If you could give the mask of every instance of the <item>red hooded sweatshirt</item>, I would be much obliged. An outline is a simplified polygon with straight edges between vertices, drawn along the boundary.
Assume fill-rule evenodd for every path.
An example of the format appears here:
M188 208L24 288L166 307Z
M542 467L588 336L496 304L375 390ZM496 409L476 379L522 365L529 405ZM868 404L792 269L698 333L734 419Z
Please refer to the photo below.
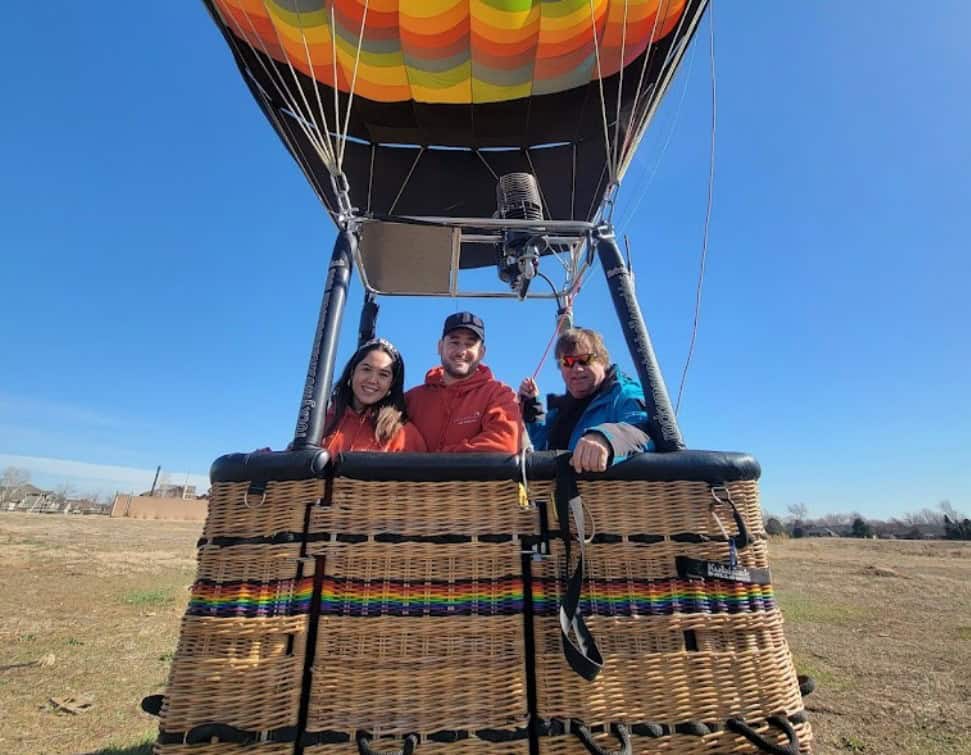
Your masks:
M342 452L359 451L370 451L393 452L410 451L423 452L427 450L426 444L415 424L410 421L402 426L394 436L385 444L381 444L376 440L374 421L367 413L361 415L348 406L341 420L330 434L324 440L321 446L332 455Z
M441 366L432 369L426 374L425 383L408 391L405 395L409 417L424 437L430 452L491 452L518 453L520 449L522 420L516 393L508 386L495 379L487 367L480 365L469 378L446 385L443 378L444 371Z

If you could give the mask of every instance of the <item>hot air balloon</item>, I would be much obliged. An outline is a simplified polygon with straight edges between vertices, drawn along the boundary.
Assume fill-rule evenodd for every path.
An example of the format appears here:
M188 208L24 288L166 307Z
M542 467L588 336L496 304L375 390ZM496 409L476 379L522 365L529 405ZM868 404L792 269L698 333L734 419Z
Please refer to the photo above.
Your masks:
M288 452L226 455L215 460L209 516L199 543L199 565L166 693L142 704L161 715L157 753L403 753L808 752L812 737L801 695L771 584L757 485L760 465L748 454L686 450L611 221L616 192L707 8L706 0L204 0L250 91L338 228L293 442ZM331 459L319 446L347 290L355 269L366 293L359 331L362 343L375 336L380 295L477 296L457 285L460 269L495 267L501 290L488 296L556 299L559 322L569 321L573 293L599 260L642 384L655 449L599 473L575 475L561 452L474 455L345 453ZM556 284L539 270L551 257L563 280ZM552 290L531 284L544 276Z

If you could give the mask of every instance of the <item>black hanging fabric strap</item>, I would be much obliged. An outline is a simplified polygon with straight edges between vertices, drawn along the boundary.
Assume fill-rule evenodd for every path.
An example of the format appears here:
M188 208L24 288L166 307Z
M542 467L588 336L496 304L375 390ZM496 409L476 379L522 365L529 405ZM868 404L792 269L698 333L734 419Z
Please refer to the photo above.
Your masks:
M249 731L227 724L215 722L197 725L186 732L174 732L160 731L157 741L158 745L179 744L209 744L214 740L221 743L231 743L241 745L251 745L259 743L286 743L293 742L296 738L296 728L291 726L265 731Z
M582 590L584 573L584 534L582 503L575 474L569 463L569 453L557 457L557 471L555 493L555 503L561 538L564 545L564 580L566 584L566 591L559 608L559 616L562 643L566 659L572 669L586 680L593 681L603 668L603 658L590 631L587 627L580 611L580 598ZM571 547L570 518L575 522L579 544L579 553L575 569L570 574Z
M766 739L747 724L741 718L731 718L726 721L726 728L741 735L764 752L773 755L799 755L800 747L797 733L785 716L769 716L766 721L770 726L774 726L786 734L788 741L787 746L781 746Z
M727 485L721 484L716 485L712 483L710 490L714 503L711 505L719 504L728 505L731 509L734 522L738 531L738 536L729 539L734 542L734 547L739 550L745 549L752 541L745 522L735 503L730 490Z
M816 682L814 678L808 675L798 675L797 679L801 696L804 697L808 696L814 692L816 688ZM144 707L144 700L143 702L143 709Z
M589 727L581 723L575 723L572 728L578 738L591 755L632 755L630 733L623 724L613 723L610 727L611 731L621 743L621 748L617 750L607 750L595 742Z
M372 735L369 731L361 730L357 732L355 737L358 748L359 755L412 755L417 747L419 737L415 734L409 734L405 736L401 749L397 750L386 751L376 750L371 747Z
M162 706L164 702L165 696L161 694L155 694L144 697L141 701L140 707L147 714L158 717L160 714Z

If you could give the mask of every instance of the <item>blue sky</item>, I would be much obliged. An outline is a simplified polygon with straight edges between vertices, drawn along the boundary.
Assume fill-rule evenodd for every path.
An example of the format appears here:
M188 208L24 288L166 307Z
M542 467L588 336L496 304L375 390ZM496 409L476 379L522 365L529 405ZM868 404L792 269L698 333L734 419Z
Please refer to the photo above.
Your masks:
M69 482L81 491L147 487L155 465L202 484L210 461L224 452L285 444L291 435L334 230L319 204L251 99L202 3L107 4L17 5L6 10L0 129L0 365L0 465L29 466L38 484ZM885 517L948 500L971 514L971 403L968 399L971 159L967 4L953 0L916 12L911 2L823 3L715 2L718 109L715 195L701 325L679 419L690 447L753 452L763 465L763 504L773 512L804 502L813 513L854 510ZM689 340L704 218L710 114L707 46L699 45L678 77L624 184L616 217L630 236L640 299L672 396L676 391ZM551 304L386 299L380 328L405 354L411 384L433 363L440 320L458 308L473 308L487 320L490 365L512 385L534 370L554 324ZM588 281L576 305L576 322L604 330L621 364L629 364L600 272ZM350 351L361 295L357 285L351 297L340 360ZM540 373L543 390L561 389L554 367Z

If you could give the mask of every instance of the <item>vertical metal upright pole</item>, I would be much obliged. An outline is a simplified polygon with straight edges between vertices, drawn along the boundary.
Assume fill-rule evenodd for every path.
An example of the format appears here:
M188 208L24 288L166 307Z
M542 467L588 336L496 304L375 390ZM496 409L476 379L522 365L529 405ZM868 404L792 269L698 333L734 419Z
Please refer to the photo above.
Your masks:
M686 448L636 296L630 270L624 262L616 242L612 227L601 230L595 241L601 263L621 326L643 388L647 411L650 416L649 432L658 451L673 451Z
M342 229L335 243L328 271L306 379L302 397L292 446L294 450L319 447L331 388L337 345L358 238L355 232Z
M373 293L367 292L363 303L359 322L358 341L358 347L362 346L366 342L375 338L377 321L380 307Z

